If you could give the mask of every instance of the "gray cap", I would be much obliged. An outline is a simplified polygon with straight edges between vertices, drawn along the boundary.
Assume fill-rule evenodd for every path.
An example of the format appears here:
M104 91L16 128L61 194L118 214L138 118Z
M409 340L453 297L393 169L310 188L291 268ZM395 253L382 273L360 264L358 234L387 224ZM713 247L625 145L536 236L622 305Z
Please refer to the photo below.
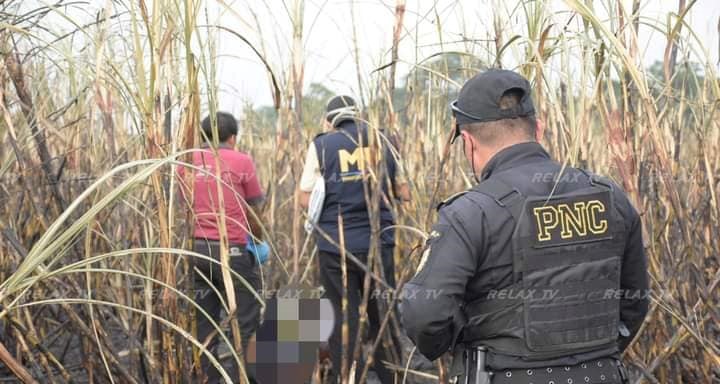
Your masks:
M456 120L456 129L454 139L461 134L458 126L478 122L486 122L512 118L533 116L535 112L531 95L530 84L523 76L513 71L498 69L490 69L476 75L466 82L461 89L457 100L451 103L451 108ZM521 95L520 103L513 108L501 109L500 100L505 93L512 90L518 91Z

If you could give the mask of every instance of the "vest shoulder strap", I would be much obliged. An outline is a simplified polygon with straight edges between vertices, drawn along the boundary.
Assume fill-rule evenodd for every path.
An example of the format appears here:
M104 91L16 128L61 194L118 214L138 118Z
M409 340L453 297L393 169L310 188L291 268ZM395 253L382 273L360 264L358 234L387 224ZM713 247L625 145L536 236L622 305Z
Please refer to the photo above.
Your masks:
M314 146L316 152L316 156L318 163L319 169L322 175L324 175L325 168L324 155L325 150L324 149L324 145L321 143L327 133L323 132L315 136L312 142Z
M517 188L512 187L505 183L495 178L490 178L483 181L470 190L491 197L500 207L507 209L516 223L518 222L521 213L524 197Z
M496 178L489 178L474 187L472 191L481 194L486 197L486 200L493 200L497 206L493 208L505 213L512 219L516 228L520 221L524 204L526 197L521 194L517 188L512 187ZM513 253L513 282L517 284L520 279L520 274L517 267L521 262L518 254Z
M445 206L453 202L453 201L467 193L469 191L463 191L456 193L448 197L442 201L437 205L436 210L438 211Z
M605 177L594 174L591 174L590 179L590 183L595 186L596 185L600 185L607 188L612 191L614 188L613 189L613 184L610 179Z
M588 171L580 168L576 168L581 172L587 176L591 185L595 186L599 185L607 188L610 190L614 189L612 181L608 178Z

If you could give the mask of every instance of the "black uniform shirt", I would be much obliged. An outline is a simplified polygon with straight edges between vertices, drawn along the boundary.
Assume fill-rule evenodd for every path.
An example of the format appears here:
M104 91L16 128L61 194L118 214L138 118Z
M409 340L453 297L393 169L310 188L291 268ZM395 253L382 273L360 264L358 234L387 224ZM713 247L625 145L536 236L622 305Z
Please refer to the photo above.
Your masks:
M515 221L507 217L488 217L480 206L480 197L475 193L462 193L447 200L439 209L439 219L432 230L416 275L403 287L401 307L403 322L408 335L427 358L434 360L448 350L457 340L467 320L463 309L464 304L487 295L490 291L508 287L513 283L512 252L512 236ZM513 145L498 152L483 169L482 179L495 178L515 188L525 196L547 196L577 189L577 183L588 183L588 175L577 169L563 166L552 159L539 143L531 142ZM647 264L642 241L640 217L620 188L613 184L616 209L622 217L628 235L621 267L621 292L638 292L642 294L626 295L620 301L620 320L629 329L629 337L619 337L619 348L623 349L638 330L647 312L648 302L645 293L648 287ZM552 361L562 364L573 364L583 357Z

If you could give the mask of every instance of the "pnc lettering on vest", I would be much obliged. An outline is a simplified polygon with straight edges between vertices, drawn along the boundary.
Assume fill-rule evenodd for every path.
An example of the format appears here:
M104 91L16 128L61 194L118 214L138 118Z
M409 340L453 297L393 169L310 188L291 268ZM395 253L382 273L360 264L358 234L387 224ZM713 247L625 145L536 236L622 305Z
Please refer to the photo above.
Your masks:
M530 208L535 220L537 232L537 244L564 243L571 241L581 241L603 237L608 233L609 225L608 217L609 209L609 198L590 198L581 200L575 199L563 199L551 204L536 205Z

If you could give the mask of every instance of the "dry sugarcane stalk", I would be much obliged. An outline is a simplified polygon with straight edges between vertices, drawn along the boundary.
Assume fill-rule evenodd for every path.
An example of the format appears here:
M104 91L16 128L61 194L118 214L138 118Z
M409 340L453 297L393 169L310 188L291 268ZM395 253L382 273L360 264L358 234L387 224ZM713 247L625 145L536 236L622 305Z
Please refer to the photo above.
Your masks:
M392 316L394 316L394 311L388 310L385 314L379 328L378 335L374 341L369 351L367 362L364 367L359 382L364 383L370 366L374 363L374 352L382 341L382 336ZM401 289L409 275L410 269L404 269L397 283L398 290ZM389 308L394 308L400 295L394 294L389 304Z
M664 54L663 67L663 73L666 84L670 85L673 81L677 59L678 47L674 40L681 34L683 24L681 16L680 19L671 33L668 38ZM682 127L679 125L675 125L674 134L675 145L674 150L674 161L679 163L682 138ZM686 0L678 0L678 15L683 15L686 9ZM665 88L669 91L667 97L671 97L670 92L672 88L668 86Z
M672 382L680 378L699 383L713 380L715 345L706 345L706 340L717 339L717 298L713 289L717 267L718 229L717 178L720 156L717 150L718 114L716 102L719 86L712 64L696 75L685 76L686 60L708 63L701 46L694 41L687 11L672 16L667 24L664 19L654 20L658 31L667 31L663 37L674 47L652 76L636 68L644 62L637 37L640 19L653 23L637 0L632 1L632 14L626 13L624 4L602 0L594 6L614 10L601 23L611 34L578 28L577 12L568 15L564 28L540 28L526 36L523 30L521 44L511 42L511 34L518 31L503 25L498 36L489 24L490 34L513 49L505 49L504 65L516 46L521 48L518 63L524 72L527 62L538 64L535 77L538 107L547 122L550 141L546 147L556 157L567 158L570 165L587 163L593 170L618 178L627 191L637 190L634 202L642 216L654 289L663 291L662 306L654 305L628 358L652 368L659 382ZM37 130L44 134L48 152L67 158L63 178L87 174L100 175L107 170L107 157L96 143L109 143L104 131L95 132L88 106L94 104L84 85L98 78L95 74L85 74L78 68L84 63L77 57L48 62L54 50L31 34L13 31L18 47L33 65L22 65L26 89L31 96L38 123ZM438 62L436 75L421 77L422 71L412 69L405 84L400 65L395 70L397 93L404 92L404 105L392 110L390 128L405 134L402 159L414 181L417 200L398 213L399 222L412 222L417 229L424 229L423 220L432 221L433 213L422 209L440 196L463 187L462 157L445 155L444 137L438 138L437 128L447 124L447 90L436 86L436 80L448 69ZM31 244L54 219L56 200L49 186L35 188L36 181L47 178L39 160L34 168L27 160L37 156L36 145L15 92L4 92L12 80L0 73L0 97L9 111L0 111L0 157L18 159L7 168L0 167L0 173L20 182L17 187L0 183L1 229L16 230L19 244ZM288 235L298 228L289 221L274 219L293 215L292 171L285 174L285 164L296 161L297 149L286 142L276 147L268 135L247 142L247 149L255 154L262 179L274 180L268 189L270 217L268 223L278 255L291 254L297 251ZM202 73L191 80L191 69L209 70L215 63L202 48L189 49L202 1L180 2L180 8L187 7L189 17L178 17L176 8L147 16L151 40L145 40L145 29L137 33L140 46L161 40L151 17L188 21L190 26L176 40L188 44L185 55L188 73L154 80L159 83L171 82L185 89L181 98L183 126L190 133L176 140L194 140L200 110ZM118 229L112 233L104 233L101 225L92 226L92 253L141 245L159 245L157 207L143 202L153 200L154 188L150 183L128 193L125 204L132 207L133 215L100 214L95 221ZM80 20L70 29L83 31L91 41L103 36L117 39L112 54L118 56L107 70L103 92L113 96L112 120L116 128L116 144L130 160L148 157L149 151L120 129L132 125L137 116L133 97L141 77L123 63L122 35L76 27L93 25ZM557 63L569 56L583 59L559 70L579 73L580 83L559 86L559 81L542 73L557 73ZM95 342L86 340L88 372L96 382L103 380ZM1 277L11 275L17 256L4 250L15 246L6 237L0 245ZM272 126L259 119L253 131L286 129L294 119L288 106ZM61 315L50 313L47 308L32 314L48 321L33 323L39 335L47 335ZM369 115L376 117L385 111L379 104L379 93L360 92ZM143 351L171 351L175 341L160 345L161 332L152 331ZM462 31L463 51L484 55L485 46L473 39L472 32ZM315 274L311 253L299 252L297 263L311 283ZM273 38L290 41L291 36L274 36L257 28L258 43L249 35L247 40L263 46ZM118 268L125 270L144 270L143 257L133 256ZM290 75L276 78L278 87L288 91L282 95L293 95ZM59 185L60 193L70 202L84 186L68 188ZM287 279L272 266L268 282L281 285ZM404 22L412 23L421 7L407 5ZM142 299L127 289L124 304L142 306ZM362 4L356 3L357 36L362 40ZM523 45L539 47L534 61L522 56ZM110 30L124 21L121 16L100 18ZM359 71L356 88L370 85L376 80ZM301 111L306 121L317 117L306 98ZM142 323L138 314L122 320L129 330ZM669 79L665 78L665 68L677 46L674 69ZM565 15L547 14L548 26L564 22ZM394 27L392 38L405 45L404 29ZM475 73L472 64L460 70L460 82ZM52 352L71 374L73 365L52 348ZM28 336L25 340L39 363L43 358ZM382 285L382 278L375 267L369 274L375 284ZM366 43L359 41L349 49L358 57ZM388 75L380 79L386 93L393 87ZM493 39L483 60L493 63ZM422 176L440 168L439 180ZM174 232L170 243L177 244L185 236ZM91 279L98 285L107 280L96 275ZM358 264L351 254L346 252L346 262ZM35 17L21 18L36 28ZM390 107L394 94L382 96ZM431 90L422 83L412 83L414 79L430 82ZM181 314L172 321L184 327ZM419 56L424 49L416 40L416 52ZM658 184L657 171L667 172ZM278 177L267 177L269 169L274 169ZM581 151L575 154L574 143L580 142ZM406 252L406 244L398 245L400 254ZM67 328L74 330L78 327L69 320ZM87 325L86 316L73 307ZM69 288L66 295L82 292ZM135 218L144 216L140 227ZM520 11L517 26L524 21ZM178 273L177 279L185 279L185 273ZM109 293L109 300L121 300ZM395 26L399 12L395 7ZM445 35L437 35L446 44ZM194 142L183 148L195 148ZM263 56L272 57L262 48ZM27 319L22 324L30 330ZM56 32L50 25L42 27ZM687 336L677 339L678 332ZM55 180L59 171L53 170Z
M302 141L302 137L301 132L303 127L302 100L304 73L303 31L304 9L304 0L294 0L293 5L292 23L293 27L292 62L291 78L294 107L293 112L294 120L292 126L294 130L290 135L289 144L293 147L298 147ZM302 216L299 198L300 191L296 190L293 201L293 224L292 229L293 251L293 261L292 276L298 276L301 244L302 240L300 239L302 224ZM291 169L297 174L301 172L302 165L300 156L292 156Z
M340 250L342 281L343 288L342 289L341 309L342 315L341 338L342 346L340 376L340 380L342 384L347 384L349 379L348 376L348 356L349 331L348 320L348 283L346 255L344 234L343 217L338 214L338 222ZM337 375L337 367L333 367L336 373Z
M51 369L47 363L47 361L41 353L38 357L32 353L24 336L16 329L14 331L17 344L27 358L30 365L34 367L36 372L41 372L44 370L46 374L45 380L51 383L55 384L55 379Z
M355 0L351 0L349 5L350 7L352 34L353 53L356 71L357 79L358 92L360 99L361 108L364 112L366 103L365 99L363 82L362 79L362 73L360 64L360 60L359 45L357 35L356 23L355 10Z
M95 345L99 348L101 353L107 358L115 370L129 383L135 383L136 381L115 357L114 353L110 347L111 343L107 339L107 335L100 333L100 343ZM95 334L85 323L79 315L73 310L69 304L60 302L60 306L68 317L71 323L76 326L76 328L84 337L85 341L95 340ZM24 259L27 255L27 251L19 243L15 249ZM81 290L75 281L73 287L76 292L81 292ZM92 372L90 359L87 360L88 373ZM46 283L40 282L41 288ZM89 341L87 345L92 345ZM51 290L53 293L57 290Z
M7 350L2 342L0 342L0 359L21 381L26 384L33 384L37 383L33 378L27 371L24 366L21 365Z
M398 52L401 33L402 33L404 17L406 8L406 0L397 0L395 7L395 22L393 30L393 36L391 54L391 62L389 79L390 95L392 95L395 89L396 64L399 58Z
M31 320L29 310L25 310L25 314L27 319L28 330L25 330L19 322L13 322L13 326L20 332L24 334L31 347L39 349L40 357L43 366L47 366L46 371L48 371L50 376L52 377L52 371L49 366L48 361L52 362L55 367L59 370L64 380L69 381L73 380L65 368L49 350L42 344L38 338L38 335L33 323Z
M41 163L42 169L44 170L47 181L51 184L51 190L60 211L65 210L65 201L56 184L55 173L52 166L52 159L46 141L45 133L39 129L37 116L32 98L27 89L19 55L17 48L12 52L8 52L4 55L6 69L15 87L17 95L20 101L22 111L34 137Z

